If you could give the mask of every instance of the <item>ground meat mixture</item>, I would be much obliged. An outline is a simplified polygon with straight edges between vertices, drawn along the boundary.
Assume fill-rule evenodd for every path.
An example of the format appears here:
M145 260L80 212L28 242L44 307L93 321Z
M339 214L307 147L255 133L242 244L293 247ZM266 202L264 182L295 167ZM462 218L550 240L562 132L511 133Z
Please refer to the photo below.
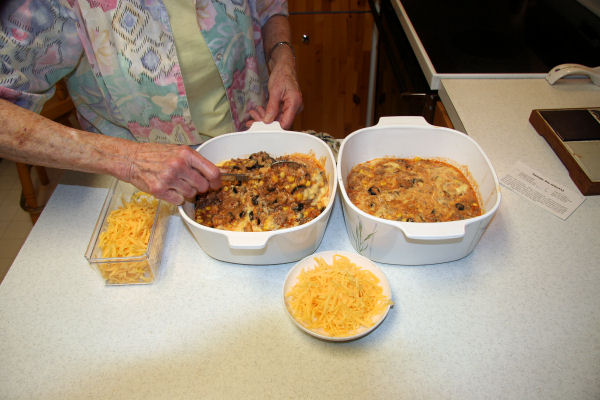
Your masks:
M347 178L348 195L353 204L365 212L380 218L409 222L440 222L460 220L478 216L482 213L477 193L463 173L457 168L447 163L438 160L420 159L377 158L354 166Z
M235 231L268 231L301 225L317 217L327 206L329 199L329 187L323 162L310 155L297 153L275 158L264 152L252 153L248 158L231 159L217 165L222 169L232 173L246 175L249 179L230 180L224 178L222 188L216 191L211 191L197 196L195 218L198 223L214 228ZM271 165L278 160L296 161L299 165L286 163Z

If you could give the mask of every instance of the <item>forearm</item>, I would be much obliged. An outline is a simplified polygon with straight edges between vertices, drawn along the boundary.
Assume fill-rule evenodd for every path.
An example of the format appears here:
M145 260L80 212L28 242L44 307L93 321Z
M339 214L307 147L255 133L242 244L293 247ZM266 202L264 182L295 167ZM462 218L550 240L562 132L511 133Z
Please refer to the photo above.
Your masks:
M71 169L85 172L110 174L121 179L127 177L131 162L129 156L137 151L138 143L79 130L62 125L13 104L0 98L0 157L6 158L19 162L64 169Z
M277 120L284 129L289 129L292 125L295 116L302 108L302 96L296 75L295 56L291 45L284 44L276 45L281 42L289 43L291 39L291 30L287 17L280 15L275 15L266 22L262 29L264 47L270 73L268 85L268 101L264 115L260 119L267 123Z
M262 28L263 42L263 46L269 69L273 70L276 64L281 63L285 63L291 65L295 70L295 56L291 47L284 45L274 46L280 42L286 42L291 43L291 31L289 22L286 16L276 15L269 19Z

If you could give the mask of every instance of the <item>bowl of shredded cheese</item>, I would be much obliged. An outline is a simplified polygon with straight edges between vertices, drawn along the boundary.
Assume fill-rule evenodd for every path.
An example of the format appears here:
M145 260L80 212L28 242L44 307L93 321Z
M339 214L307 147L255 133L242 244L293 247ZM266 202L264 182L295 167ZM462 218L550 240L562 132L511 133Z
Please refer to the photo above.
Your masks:
M87 249L85 255L89 263L100 275L107 285L148 284L154 282L158 276L164 241L168 225L168 218L171 212L170 207L167 203L158 200L151 195L140 191L129 183L115 180L109 189Z
M311 335L324 340L335 341L349 341L365 336L379 326L384 320L393 304L391 297L391 290L387 279L381 270L370 260L356 253L341 251L325 251L308 256L299 262L288 272L283 289L284 305L289 316L300 329Z

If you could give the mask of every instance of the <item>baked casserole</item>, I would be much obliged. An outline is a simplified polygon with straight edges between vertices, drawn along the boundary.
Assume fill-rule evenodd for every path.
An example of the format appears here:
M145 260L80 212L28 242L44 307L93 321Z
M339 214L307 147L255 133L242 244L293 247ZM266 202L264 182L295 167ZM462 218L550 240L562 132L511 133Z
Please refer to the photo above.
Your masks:
M324 211L329 201L329 187L323 161L318 160L313 155L296 153L274 158L265 151L254 153L246 158L236 158L225 161L217 165L221 170L245 176L245 179L225 180L221 189L198 195L195 206L195 221L201 225L224 230L247 232L271 231L301 225L314 219ZM276 163L276 161L292 161L295 163Z
M478 216L482 213L477 191L464 174L456 167L440 160L416 158L410 159L383 157L357 164L353 167L347 177L347 191L350 201L363 211L380 218L406 222L443 222L467 219Z

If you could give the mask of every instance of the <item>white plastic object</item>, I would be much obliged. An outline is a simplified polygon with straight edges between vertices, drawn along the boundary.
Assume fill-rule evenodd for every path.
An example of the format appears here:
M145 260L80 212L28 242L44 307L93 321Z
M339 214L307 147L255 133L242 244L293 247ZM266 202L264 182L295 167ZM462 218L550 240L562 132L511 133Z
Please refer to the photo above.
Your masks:
M272 123L268 124L258 121L254 122L246 132L255 132L276 131L284 131L278 121L273 121Z
M551 69L548 73L545 78L550 85L554 85L557 81L567 76L582 76L589 77L594 84L600 86L600 66L593 68L578 64L561 64Z

